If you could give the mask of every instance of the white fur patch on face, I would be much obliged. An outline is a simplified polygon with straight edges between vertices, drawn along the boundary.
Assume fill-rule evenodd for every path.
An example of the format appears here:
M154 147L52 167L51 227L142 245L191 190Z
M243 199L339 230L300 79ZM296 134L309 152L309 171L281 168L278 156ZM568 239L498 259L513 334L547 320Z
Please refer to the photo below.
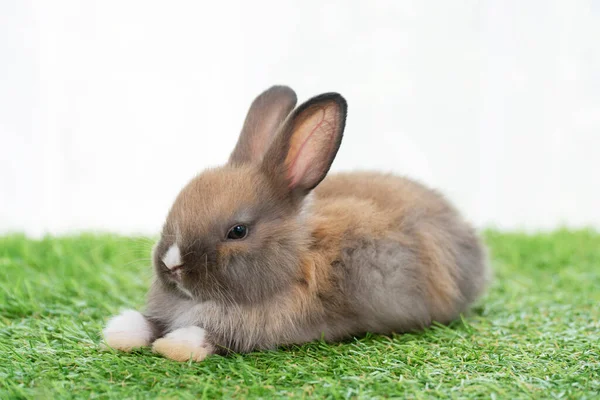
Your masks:
M171 245L163 257L162 260L166 266L170 270L174 268L182 265L181 255L180 250L176 243Z
M170 359L182 362L190 360L201 361L207 356L212 353L212 346L206 343L205 338L206 334L204 329L196 326L190 326L178 329L169 333L164 337L159 339L154 342L152 350Z
M152 337L152 328L150 324L142 314L134 310L126 310L117 316L111 318L108 322L106 327L103 331L103 336L107 345L115 349L128 352L133 349L150 345L150 341Z

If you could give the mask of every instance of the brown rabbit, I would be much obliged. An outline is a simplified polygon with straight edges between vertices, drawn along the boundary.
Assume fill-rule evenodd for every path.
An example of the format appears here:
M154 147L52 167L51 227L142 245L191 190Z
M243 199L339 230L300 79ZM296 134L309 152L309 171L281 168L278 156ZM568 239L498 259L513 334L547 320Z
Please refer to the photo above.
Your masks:
M238 142L226 166L202 172L181 191L169 213L153 255L156 278L151 289L145 314L130 309L111 319L103 333L106 343L111 347L125 351L152 344L153 350L176 361L201 360L211 353L244 352L323 338L333 341L369 332L385 334L418 330L434 322L447 323L466 310L484 288L487 278L486 252L474 230L440 194L406 178L376 173L350 173L333 175L324 180L341 143L347 112L346 100L335 92L312 98L294 110L297 95L288 87L274 86L257 97L250 108Z

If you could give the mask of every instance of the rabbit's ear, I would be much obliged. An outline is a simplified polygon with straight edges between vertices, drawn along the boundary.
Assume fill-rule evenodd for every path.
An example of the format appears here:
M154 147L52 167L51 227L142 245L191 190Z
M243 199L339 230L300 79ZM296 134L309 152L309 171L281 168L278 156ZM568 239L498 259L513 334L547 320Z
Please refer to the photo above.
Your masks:
M275 182L285 184L285 190L302 195L306 194L324 179L335 157L341 143L344 129L347 111L347 104L344 98L336 93L326 93L313 98L298 107L288 118L282 127L280 132L273 141L263 160L262 168Z
M238 165L260 161L267 150L273 138L278 131L279 127L296 105L297 99L295 92L290 88L286 86L273 86L258 96L252 103L248 112L240 135L237 143L229 159L229 163Z

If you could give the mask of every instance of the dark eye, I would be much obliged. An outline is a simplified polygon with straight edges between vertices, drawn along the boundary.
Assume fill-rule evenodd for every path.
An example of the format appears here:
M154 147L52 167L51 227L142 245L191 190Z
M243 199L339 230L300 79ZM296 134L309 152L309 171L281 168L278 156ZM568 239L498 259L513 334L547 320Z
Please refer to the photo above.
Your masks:
M229 231L226 238L236 240L242 239L246 237L248 233L248 229L246 225L239 224L234 226L229 230Z

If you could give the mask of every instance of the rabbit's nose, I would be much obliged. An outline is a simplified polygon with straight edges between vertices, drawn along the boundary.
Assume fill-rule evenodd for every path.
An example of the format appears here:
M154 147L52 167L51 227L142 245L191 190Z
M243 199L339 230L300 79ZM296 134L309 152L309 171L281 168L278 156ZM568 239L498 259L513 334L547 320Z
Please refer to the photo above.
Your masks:
M180 266L176 266L171 269L170 270L170 274L171 278L175 279L176 281L181 282L182 278L182 269L183 265L178 265Z

